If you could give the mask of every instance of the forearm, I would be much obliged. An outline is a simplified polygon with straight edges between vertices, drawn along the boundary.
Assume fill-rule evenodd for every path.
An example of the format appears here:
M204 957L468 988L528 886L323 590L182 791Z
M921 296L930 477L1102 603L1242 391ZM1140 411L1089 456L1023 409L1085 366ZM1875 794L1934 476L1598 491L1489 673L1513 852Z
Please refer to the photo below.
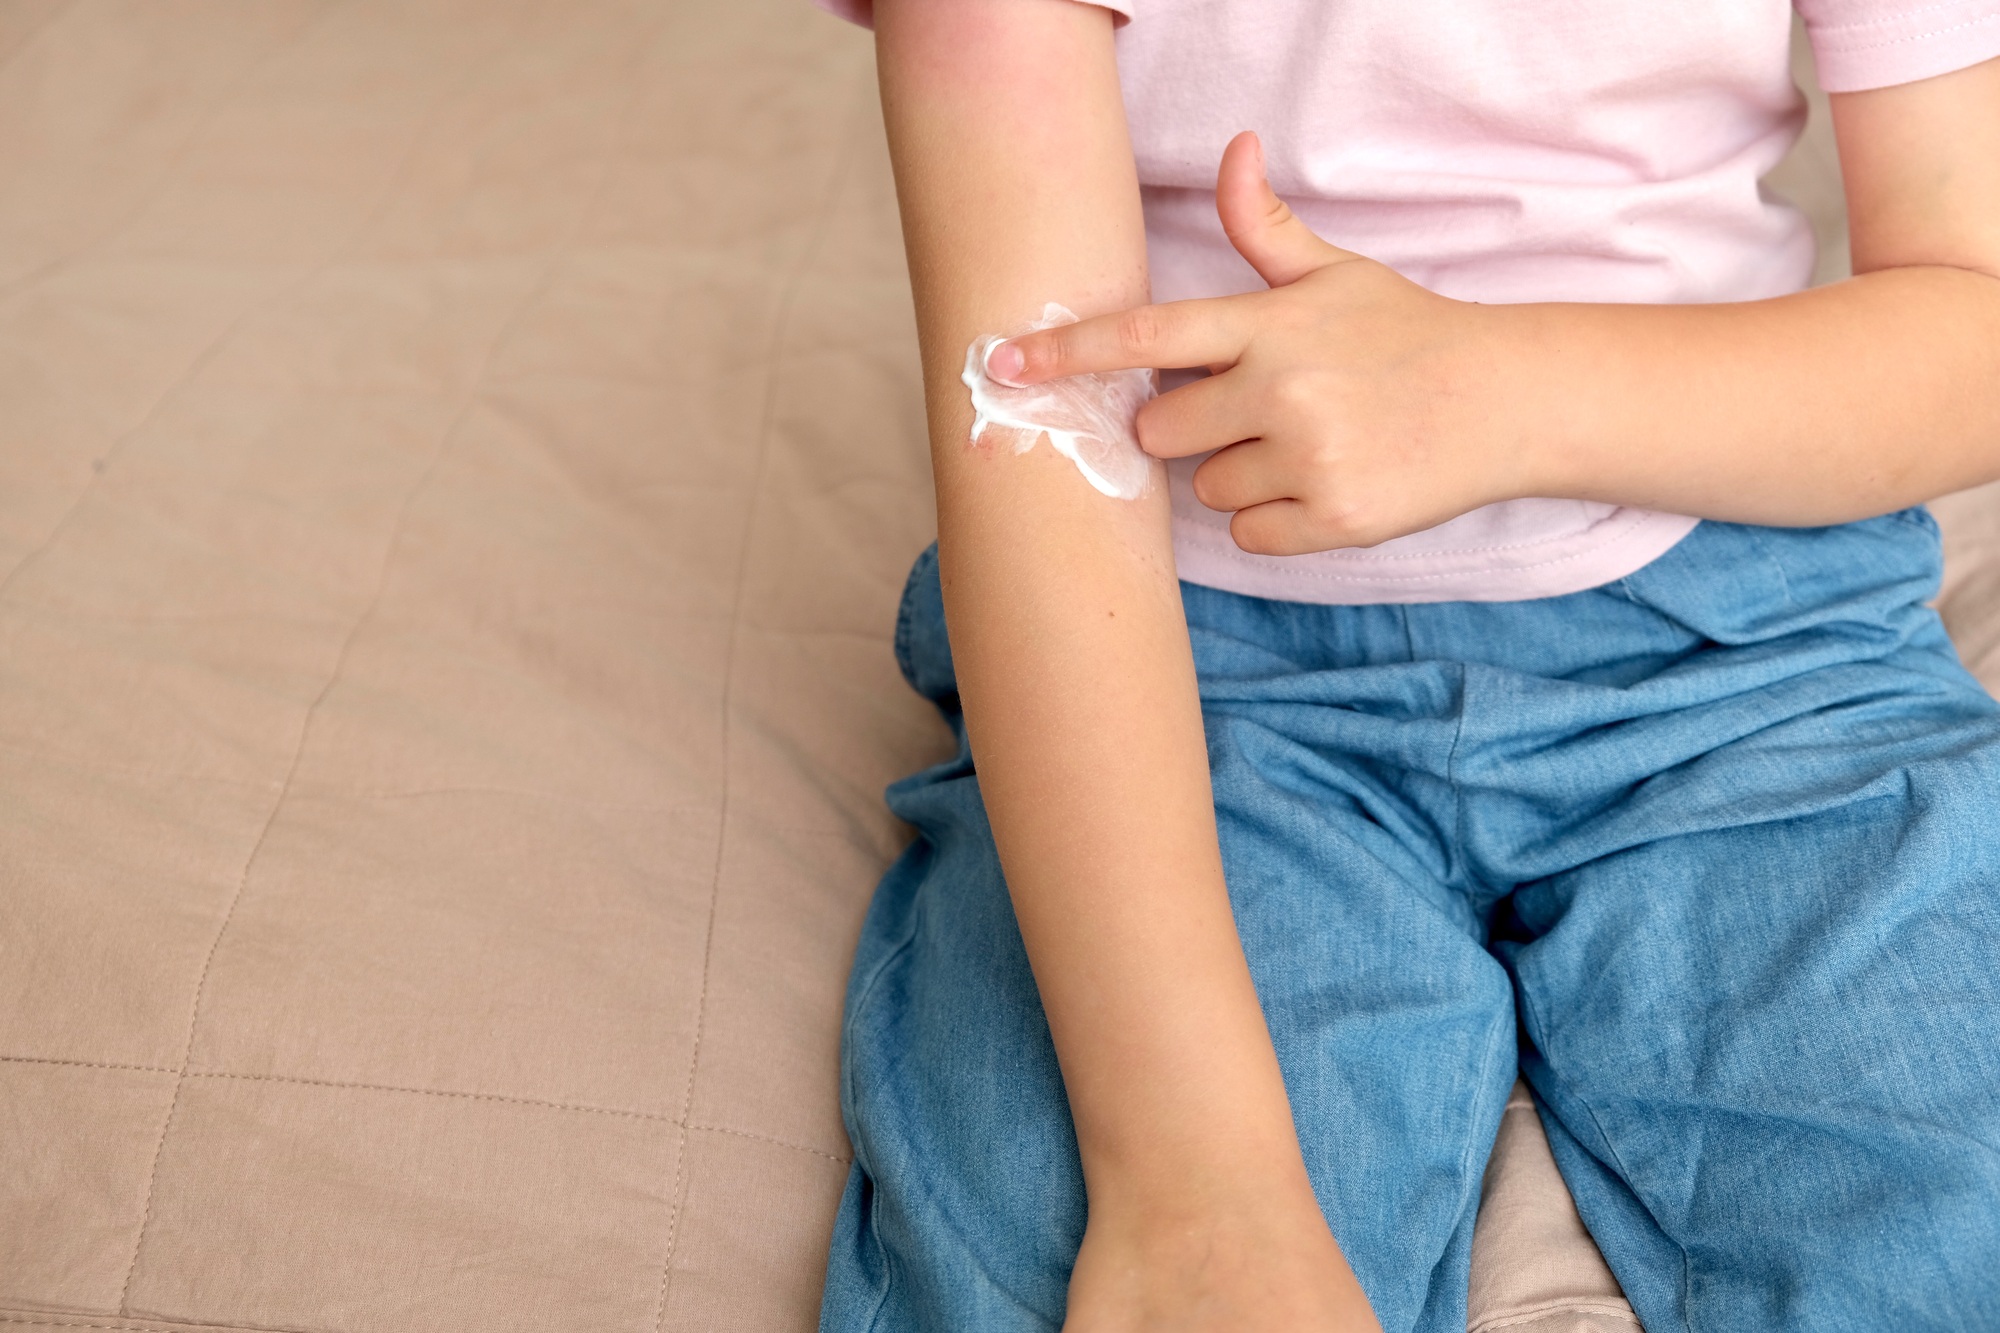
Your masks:
M1882 269L1837 284L1763 302L1708 306L1530 306L1490 311L1533 394L1518 397L1520 448L1538 458L1531 485L1539 493L1624 503L1721 520L1783 525L1834 523L1880 514L2000 476L2000 277L1964 268L1917 265Z
M1172 1188L1153 1165L1256 1156L1303 1175L1283 1088L1230 914L1217 842L1191 652L1174 574L1164 484L1136 502L1101 496L1045 444L1025 452L967 447L971 410L957 378L966 345L978 334L1015 329L1055 299L1088 316L1145 300L1144 236L1105 11L1063 1L938 5L881 0L876 9L884 100L919 317L937 484L942 575L957 672L984 802L1061 1060L1094 1209L1111 1195Z
M1944 76L1831 99L1848 197L1856 279L1774 300L1707 307L1527 307L1519 354L1542 358L1553 373L1542 394L1556 431L1544 440L1553 492L1650 506L1704 517L1775 524L1819 524L1880 514L2000 475L2000 60Z
M1134 366L1207 366L1214 373L1145 405L1138 422L1141 447L1160 459L1209 454L1191 478L1197 499L1232 514L1231 534L1246 551L1275 556L1372 545L1429 528L1492 502L1536 496L1580 498L1753 523L1810 525L1862 519L2000 476L2000 58L1943 76L1832 98L1848 198L1856 279L1766 301L1708 305L1531 304L1488 306L1444 298L1311 233L1269 188L1254 135L1233 139L1218 169L1217 208L1224 232L1271 290L1163 305L1014 338L994 355L1019 385Z

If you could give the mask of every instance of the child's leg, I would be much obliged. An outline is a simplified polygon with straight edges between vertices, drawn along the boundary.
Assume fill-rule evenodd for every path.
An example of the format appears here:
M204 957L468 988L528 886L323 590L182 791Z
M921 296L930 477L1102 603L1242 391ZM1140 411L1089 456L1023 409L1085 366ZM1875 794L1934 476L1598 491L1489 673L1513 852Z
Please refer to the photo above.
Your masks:
M1560 1126L1553 1145L1584 1216L1646 1325L1715 1331L2000 1329L2000 724L1990 717L1935 735L1932 755L1882 762L1867 738L1757 736L1740 745L1743 768L1791 771L1797 809L1789 815L1751 798L1761 823L1654 840L1523 891L1522 911L1549 929L1514 955L1534 1057L1528 1075Z
M1502 808L1493 790L1472 798L1488 829L1533 829L1533 838L1494 836L1487 851L1521 881L1500 949L1517 976L1529 1050L1523 1060L1581 1212L1647 1328L1756 1333L2000 1328L2000 711L1954 665L1917 588L1890 597L1897 520L1879 521L1843 554L1834 534L1757 534L1734 578L1633 580L1637 594L1712 641L1626 692L1649 703L1592 749L1581 739L1566 761L1579 819L1557 832ZM1702 736L1676 764L1623 772L1616 756L1672 745L1676 729ZM1540 760L1513 764L1513 801ZM1714 688L1731 671L1758 683L1743 691ZM1814 603L1843 577L1859 590Z
M1308 1165L1333 1228L1388 1329L1462 1333L1470 1234L1481 1172L1515 1068L1515 1024L1506 974L1481 945L1482 923L1455 891L1435 839L1442 816L1427 803L1444 790L1398 791L1340 755L1287 738L1297 702L1247 699L1240 690L1210 716L1218 811L1234 904L1300 1125ZM898 786L891 803L922 835L884 881L867 922L849 997L843 1056L843 1100L857 1161L834 1232L822 1326L825 1330L1055 1330L1062 1320L1067 1276L1082 1235L1085 1201L1060 1077L966 755ZM1196 645L1206 685L1265 676L1291 649L1279 640L1289 613L1218 595L1248 618L1204 626ZM926 559L914 573L898 638L906 675L951 712L951 679L933 568ZM1372 620L1400 655L1405 643L1397 613L1385 609ZM1448 749L1452 726L1434 723L1424 743Z

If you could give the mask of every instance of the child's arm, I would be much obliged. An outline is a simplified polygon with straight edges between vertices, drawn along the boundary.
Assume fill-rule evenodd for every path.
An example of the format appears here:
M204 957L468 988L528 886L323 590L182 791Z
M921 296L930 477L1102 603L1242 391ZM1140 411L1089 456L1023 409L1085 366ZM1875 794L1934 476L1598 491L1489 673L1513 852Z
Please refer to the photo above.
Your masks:
M1141 444L1163 458L1230 446L1198 470L1196 492L1214 508L1238 511L1232 529L1244 548L1274 555L1374 543L1437 523L1488 501L1534 495L1594 499L1732 521L1807 526L1873 516L2000 476L2000 60L1945 76L1831 99L1849 199L1856 278L1791 296L1736 304L1672 306L1557 304L1488 307L1443 299L1312 236L1265 187L1255 141L1241 136L1226 156L1217 201L1233 239L1274 288L1248 296L1152 307L1006 343L988 364L998 372L1010 346L1024 353L1020 383L1098 368L1211 364L1225 372L1153 401L1140 416Z
M957 375L974 336L1020 327L1052 299L1088 316L1145 300L1144 236L1106 9L1064 0L877 0L875 14L884 105L916 300L934 450L943 585L957 674L984 801L1061 1062L1090 1194L1090 1223L1070 1293L1070 1331L1149 1328L1151 1311L1214 1319L1177 1328L1371 1329L1372 1315L1314 1204L1273 1050L1230 914L1219 853L1191 650L1175 578L1163 477L1137 502L1103 497L1045 443L1025 453L967 446L972 410Z

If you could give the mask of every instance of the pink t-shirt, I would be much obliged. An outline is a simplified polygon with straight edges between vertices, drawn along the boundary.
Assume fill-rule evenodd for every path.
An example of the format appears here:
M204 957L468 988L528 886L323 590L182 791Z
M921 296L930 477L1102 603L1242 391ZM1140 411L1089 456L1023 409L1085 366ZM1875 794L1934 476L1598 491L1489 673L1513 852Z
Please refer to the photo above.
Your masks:
M1122 18L1116 47L1145 211L1153 299L1161 301L1256 290L1263 284L1224 238L1212 205L1217 165L1226 142L1243 128L1260 132L1272 185L1317 233L1446 296L1476 301L1713 302L1764 298L1803 288L1813 267L1813 238L1798 211L1761 193L1758 180L1784 157L1802 126L1805 106L1788 73L1790 7L1781 0L1429 0L1105 0ZM1583 501L1528 499L1493 505L1381 546L1292 557L1254 556L1234 546L1224 515L1200 505L1188 482L1197 459L1171 465L1178 571L1188 581L1259 596L1324 603L1508 600L1559 595L1614 581L1660 556L1696 525L1693 518ZM1838 93L1914 81L2000 56L2000 0L1798 0L1825 88ZM869 0L817 0L825 8L866 23Z

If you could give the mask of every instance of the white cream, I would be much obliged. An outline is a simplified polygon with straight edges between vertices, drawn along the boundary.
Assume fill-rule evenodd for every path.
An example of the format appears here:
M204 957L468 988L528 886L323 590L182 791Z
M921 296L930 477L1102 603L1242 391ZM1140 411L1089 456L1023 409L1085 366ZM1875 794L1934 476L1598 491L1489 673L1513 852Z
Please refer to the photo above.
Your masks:
M988 376L985 359L1004 338L988 334L975 340L967 351L962 379L968 388L976 414L969 441L976 445L990 425L1015 430L1014 453L1025 453L1044 434L1058 453L1071 460L1093 488L1113 498L1134 499L1148 491L1155 465L1139 446L1133 424L1138 408L1154 394L1153 372L1141 369L1079 375L1028 387L1011 387ZM1052 301L1024 333L1077 322L1078 316Z

